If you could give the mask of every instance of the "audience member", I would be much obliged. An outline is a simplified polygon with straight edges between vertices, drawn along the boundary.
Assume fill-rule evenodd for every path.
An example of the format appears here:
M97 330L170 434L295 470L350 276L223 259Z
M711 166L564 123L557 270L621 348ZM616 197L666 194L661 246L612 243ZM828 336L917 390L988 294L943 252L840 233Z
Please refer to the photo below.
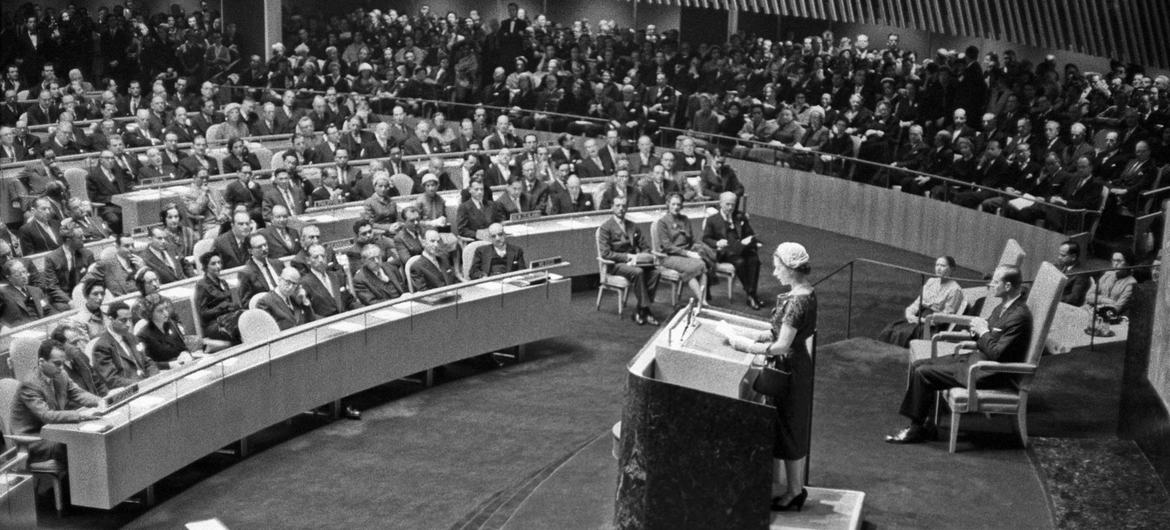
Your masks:
M100 398L84 390L66 375L64 368L69 361L65 344L51 339L42 342L37 352L37 369L22 382L11 412L10 429L13 434L39 437L41 427L48 424L76 423L100 418L96 409L101 403ZM53 461L58 469L66 469L66 454L64 444L41 439L29 445L29 462Z
M907 348L913 338L926 338L922 333L925 318L934 313L957 314L963 305L964 300L962 290L958 283L950 278L956 266L954 258L950 256L943 256L936 259L934 266L934 276L925 281L917 298L904 309L904 319L889 324L880 332L878 337L881 341Z

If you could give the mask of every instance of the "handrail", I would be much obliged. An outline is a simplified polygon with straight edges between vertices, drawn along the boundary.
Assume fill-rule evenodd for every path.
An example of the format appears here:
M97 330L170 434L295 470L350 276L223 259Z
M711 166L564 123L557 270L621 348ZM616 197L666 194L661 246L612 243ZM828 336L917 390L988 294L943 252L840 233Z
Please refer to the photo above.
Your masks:
M294 327L258 342L238 345L228 348L197 362L176 370L169 370L165 376L138 389L135 395L104 410L107 414L124 406L138 398L199 371L245 354L258 348L272 344L293 334L324 326L351 318L360 313L372 312L406 302L411 302L443 293L456 291L475 285L499 281L569 266L567 261L542 267L521 270L460 283L435 289L402 295L396 298L342 313Z
M1083 214L1097 212L1092 209L1075 209L1062 206L1037 198L1028 198L1021 194L938 175L915 170L888 165L844 155L823 153L810 149L798 149L790 146L773 144L757 140L745 139L710 133L706 133L661 126L661 130L676 132L690 136L730 140L739 143L746 143L756 147L772 149L792 154L823 154L841 160L878 167L883 169L936 179L959 186L987 191L1000 195L1029 200L1060 211Z
M813 287L835 276L845 269L849 268L849 282L847 304L846 339L851 338L852 316L852 305L854 285L854 270L857 263L863 263L875 265L905 272L914 273L920 275L920 297L928 276L937 277L943 280L952 280L958 282L983 282L984 278L968 278L949 276L938 277L931 271L921 270L886 262L864 258L855 258L838 267L820 279L812 283Z
M1159 188L1142 192L1140 193L1141 197L1152 197L1152 196L1170 191L1170 186L1166 186Z

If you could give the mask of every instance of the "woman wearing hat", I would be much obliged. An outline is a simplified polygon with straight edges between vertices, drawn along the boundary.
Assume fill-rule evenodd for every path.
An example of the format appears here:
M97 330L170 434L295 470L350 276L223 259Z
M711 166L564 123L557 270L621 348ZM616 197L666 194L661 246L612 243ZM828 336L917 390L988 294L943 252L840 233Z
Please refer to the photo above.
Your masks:
M790 373L787 389L781 395L773 396L772 401L779 415L774 449L773 484L772 511L800 510L807 498L804 471L809 448L813 382L813 369L812 358L804 343L816 330L817 300L808 276L810 270L809 257L804 247L798 243L786 242L779 245L773 255L774 275L782 285L791 286L790 291L779 296L771 318L772 329L754 336L725 331L729 343L735 350L766 356L771 366ZM785 490L780 489L777 480L782 463L788 482Z

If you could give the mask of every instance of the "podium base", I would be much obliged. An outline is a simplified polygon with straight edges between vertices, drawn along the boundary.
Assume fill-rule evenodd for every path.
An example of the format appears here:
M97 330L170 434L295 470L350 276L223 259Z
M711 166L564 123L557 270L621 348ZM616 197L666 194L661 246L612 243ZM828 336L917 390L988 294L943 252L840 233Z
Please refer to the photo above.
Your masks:
M848 490L808 487L809 496L801 512L777 512L772 515L770 530L791 529L816 529L855 530L861 527L864 492Z

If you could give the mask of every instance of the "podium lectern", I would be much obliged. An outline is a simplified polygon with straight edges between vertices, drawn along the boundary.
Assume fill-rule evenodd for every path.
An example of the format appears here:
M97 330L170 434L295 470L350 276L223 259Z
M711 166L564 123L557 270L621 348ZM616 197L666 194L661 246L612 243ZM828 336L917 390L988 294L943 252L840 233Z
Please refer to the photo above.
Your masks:
M619 477L614 524L621 529L768 528L771 515L769 509L776 411L773 407L740 398L752 382L746 377L754 356L733 350L714 329L719 320L740 328L771 329L768 322L710 308L697 309L689 307L675 314L630 362L619 444Z

